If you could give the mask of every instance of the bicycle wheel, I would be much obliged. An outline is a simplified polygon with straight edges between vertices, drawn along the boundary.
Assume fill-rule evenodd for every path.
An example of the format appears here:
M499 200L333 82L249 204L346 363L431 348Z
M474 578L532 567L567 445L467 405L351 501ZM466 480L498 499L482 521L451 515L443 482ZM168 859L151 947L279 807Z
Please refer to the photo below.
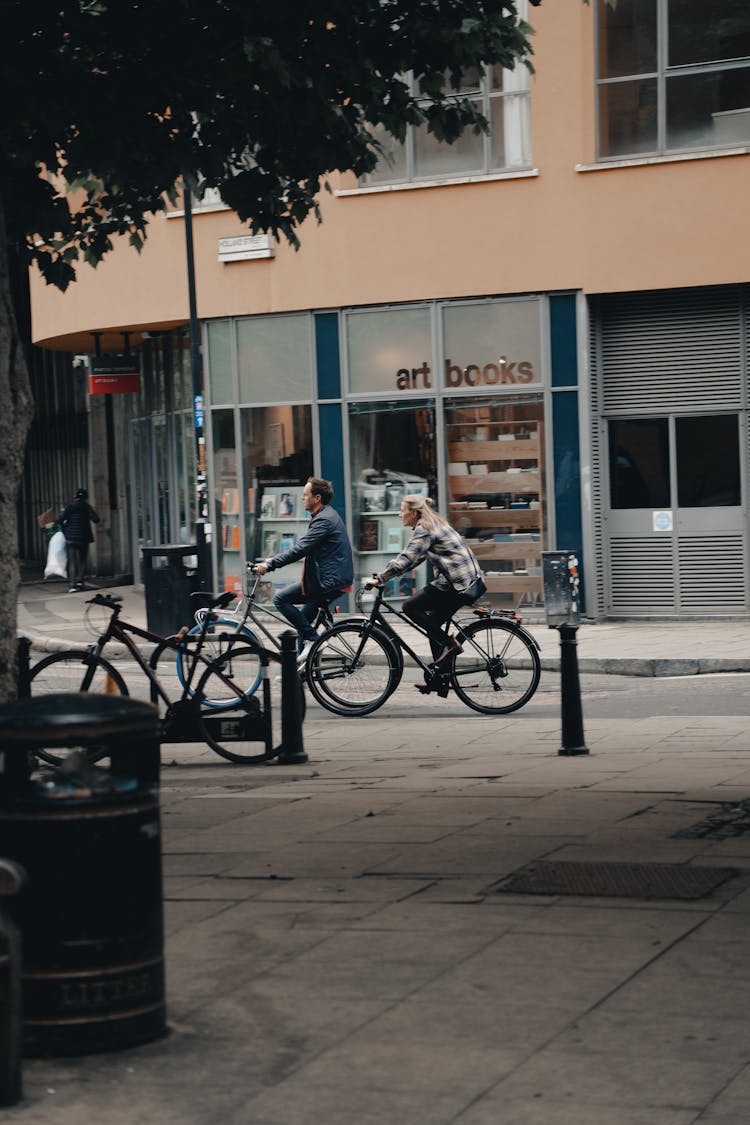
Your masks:
M68 650L46 656L30 670L30 691L32 696L58 692L81 692L129 695L128 689L120 673L105 659L88 652ZM46 750L38 750L34 752L39 759L54 765L61 764L65 754L55 754ZM106 755L92 748L87 751L87 759L95 761Z
M540 680L540 659L534 643L525 633L502 620L489 618L477 621L463 628L463 652L456 654L451 665L451 685L460 699L472 709L485 714L507 714L523 706L534 694Z
M344 622L335 626L321 636L310 652L306 666L308 684L314 697L322 706L336 714L350 717L366 715L379 708L398 686L403 670L403 657L387 636L378 630L372 630L362 646L362 637L365 626L362 622Z
M219 619L211 624L202 648L202 655L210 662L218 660L228 652L230 644L236 646L239 642L248 641L254 644L259 643L256 637L250 630L244 629L237 633L237 622L224 619ZM243 657L242 675L246 686L244 690L246 695L253 695L260 685L262 678L262 669L259 657L256 652L254 662L247 656ZM188 678L192 657L190 646L179 651L176 657L176 670L180 685L184 688ZM223 697L220 690L216 697L207 697L202 700L202 705L209 708L221 709L234 706L235 696L224 691ZM200 634L202 627L196 624L188 633L186 637L195 638ZM188 696L193 696L195 690L192 686Z
M266 738L268 717L258 695L248 696L241 687L247 682L244 673L244 658L257 657L255 649L234 648L204 669L195 691L195 696L202 706L198 719L198 734L212 750L229 761L246 764L258 764L276 756L271 747L270 733ZM211 714L203 709L204 697L229 698L234 693L231 712L226 706L218 713ZM230 684L235 684L237 692L233 693Z

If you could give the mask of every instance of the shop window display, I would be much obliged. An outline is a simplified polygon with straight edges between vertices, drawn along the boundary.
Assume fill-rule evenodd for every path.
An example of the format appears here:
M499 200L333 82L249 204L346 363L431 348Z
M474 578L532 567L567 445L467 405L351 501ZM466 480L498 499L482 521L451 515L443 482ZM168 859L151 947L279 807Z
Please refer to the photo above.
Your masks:
M543 601L541 555L545 527L543 409L541 398L499 401L455 401L446 404L446 444L448 460L448 519L470 545L484 571L488 592L487 600L499 608L512 609L540 605Z
M382 402L350 405L350 439L353 492L352 504L354 541L355 584L383 569L387 560L400 553L409 538L409 531L403 528L399 515L401 500L405 494L416 493L437 499L434 406L430 403ZM391 581L386 592L389 597L403 599L427 582L426 567L422 566Z

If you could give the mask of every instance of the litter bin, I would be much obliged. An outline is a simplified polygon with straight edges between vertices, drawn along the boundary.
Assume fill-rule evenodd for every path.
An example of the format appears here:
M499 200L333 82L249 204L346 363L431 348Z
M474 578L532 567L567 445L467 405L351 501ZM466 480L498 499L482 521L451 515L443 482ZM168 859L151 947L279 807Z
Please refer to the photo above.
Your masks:
M164 978L161 849L158 784L159 766L158 713L150 704L115 695L59 693L25 699L0 707L0 854L21 865L29 877L20 892L7 901L6 910L22 934L22 1034L25 1055L76 1055L144 1043L164 1033L166 1025ZM33 750L59 748L72 751L55 770L35 770L30 763ZM89 748L105 752L110 768L91 764L84 755Z
M144 585L146 606L147 626L150 631L166 636L175 635L183 626L192 624L191 593L199 588L197 545L166 544L159 546L142 548Z
M560 550L542 552L542 562L545 608L547 623L550 628L555 628L562 624L577 624L580 619L580 583L577 554L571 551Z

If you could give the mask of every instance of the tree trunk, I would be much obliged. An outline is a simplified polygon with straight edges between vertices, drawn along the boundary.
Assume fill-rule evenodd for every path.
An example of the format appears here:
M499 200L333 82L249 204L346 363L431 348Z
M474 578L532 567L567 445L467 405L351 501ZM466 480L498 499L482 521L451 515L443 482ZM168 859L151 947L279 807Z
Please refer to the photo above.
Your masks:
M25 356L15 316L9 267L7 239L3 207L0 198L0 543L0 703L15 699L17 692L16 654L17 603L19 579L16 506L23 469L26 440L33 413L33 405Z

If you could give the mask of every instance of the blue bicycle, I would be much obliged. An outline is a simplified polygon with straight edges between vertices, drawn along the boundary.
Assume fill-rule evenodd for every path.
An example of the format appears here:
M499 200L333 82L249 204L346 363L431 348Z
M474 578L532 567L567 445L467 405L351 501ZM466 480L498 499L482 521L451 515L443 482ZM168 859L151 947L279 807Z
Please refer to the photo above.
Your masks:
M255 564L248 563L242 598L233 610L223 610L221 616L210 622L203 643L203 650L207 659L213 661L223 658L230 660L233 648L248 640L257 646L275 648L280 654L281 648L277 633L291 627L286 618L263 605L258 604L258 588L260 577L255 570ZM205 617L212 611L203 605L193 614L196 624L183 634L183 646L176 658L176 672L181 685L186 686L191 663L190 653L193 644L202 634ZM247 650L243 648L241 672L243 689L246 695L252 696L261 685L263 670L259 657L253 661L248 660ZM219 710L230 708L237 703L227 692L202 699L202 706ZM319 603L313 628L326 630L334 624L333 614L325 603ZM202 601L210 601L214 596L200 592L191 596ZM269 630L272 621L282 628L273 633ZM261 641L259 633L266 639Z

